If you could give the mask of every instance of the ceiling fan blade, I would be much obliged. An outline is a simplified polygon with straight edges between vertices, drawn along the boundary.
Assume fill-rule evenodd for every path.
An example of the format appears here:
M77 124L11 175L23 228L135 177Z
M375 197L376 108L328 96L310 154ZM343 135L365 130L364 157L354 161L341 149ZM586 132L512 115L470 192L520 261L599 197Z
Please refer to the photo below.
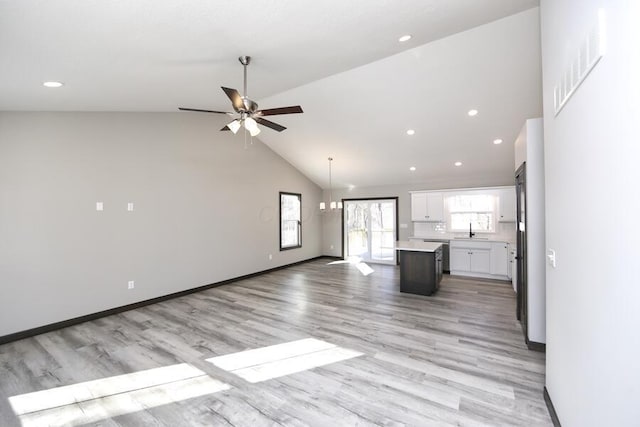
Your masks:
M226 124L224 127L219 130L221 131L230 131L230 129Z
M262 110L256 113L262 116L278 115L287 114L303 113L302 107L298 106L291 106L289 107L285 107L277 108Z
M280 132L286 129L287 128L283 126L268 120L258 117L256 117L255 120L258 123L277 131Z
M245 109L244 104L241 97L239 93L236 89L221 87L222 89L232 102L233 107L237 111Z
M227 114L231 115L233 113L227 112L218 111L210 110L199 109L187 108L179 107L179 110L184 111L203 112L208 113Z

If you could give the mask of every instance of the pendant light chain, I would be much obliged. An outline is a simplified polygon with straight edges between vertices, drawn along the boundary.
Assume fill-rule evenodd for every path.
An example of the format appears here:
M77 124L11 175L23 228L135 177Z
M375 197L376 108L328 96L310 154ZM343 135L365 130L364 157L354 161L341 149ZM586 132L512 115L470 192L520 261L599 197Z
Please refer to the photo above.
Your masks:
M333 201L333 196L332 173L332 164L333 158L328 156L329 166L329 204L328 208L331 210L338 209L342 209L342 202L337 203ZM321 201L319 206L321 211L325 211L327 208L325 201Z

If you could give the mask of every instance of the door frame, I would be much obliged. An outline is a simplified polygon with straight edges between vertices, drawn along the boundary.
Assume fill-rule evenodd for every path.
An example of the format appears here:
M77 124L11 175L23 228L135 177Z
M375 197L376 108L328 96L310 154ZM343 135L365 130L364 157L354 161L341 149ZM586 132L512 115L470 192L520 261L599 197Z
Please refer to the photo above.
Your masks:
M520 167L516 170L515 176L516 190L516 243L517 281L517 299L516 316L522 326L526 342L528 343L528 311L527 306L528 302L527 293L528 289L527 282L527 219L528 215L526 214L527 206L526 175L526 162L523 162ZM523 209L525 213L524 224L524 232L520 231L521 216ZM524 189L524 207L521 206L522 202L522 196L521 198L522 189Z
M379 197L357 198L344 198L341 200L344 208L345 202L360 201L390 200L395 200L395 206L396 210L395 215L395 240L398 241L399 235L399 204L398 202L400 197L397 196L393 197ZM343 211L341 217L341 258L345 260L345 255L344 251L345 247L345 213L346 209L343 208ZM396 265L398 262L398 258L396 255Z

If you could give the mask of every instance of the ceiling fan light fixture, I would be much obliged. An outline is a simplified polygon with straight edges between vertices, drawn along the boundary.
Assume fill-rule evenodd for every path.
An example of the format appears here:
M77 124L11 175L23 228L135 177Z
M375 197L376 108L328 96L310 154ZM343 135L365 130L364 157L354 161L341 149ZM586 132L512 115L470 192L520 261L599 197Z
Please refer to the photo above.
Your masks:
M260 132L260 130L257 123L253 118L249 117L248 117L244 119L244 125L245 129L249 131L252 137L257 136Z
M252 129L257 128L257 122L251 117L246 117L244 120L244 126L247 130L251 130Z
M256 137L262 131L257 127L249 130L249 132L252 137Z
M236 119L237 120L234 120L228 124L227 125L228 128L235 134L237 133L241 126L240 122Z
M326 203L324 202L320 202L319 205L320 210L324 211L325 209L326 211Z
M337 206L336 202L335 201L331 201L330 204L330 208L331 210L335 210Z

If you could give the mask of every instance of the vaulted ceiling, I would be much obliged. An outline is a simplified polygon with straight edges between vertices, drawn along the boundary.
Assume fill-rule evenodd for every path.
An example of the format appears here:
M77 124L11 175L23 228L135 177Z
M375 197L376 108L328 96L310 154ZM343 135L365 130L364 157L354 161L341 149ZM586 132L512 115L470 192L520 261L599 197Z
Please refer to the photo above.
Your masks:
M229 102L219 86L242 88L242 69L236 57L251 54L248 95L264 108L301 104L305 114L272 118L289 128L281 134L265 128L258 138L321 186L328 188L328 156L334 157L334 186L363 186L420 182L442 182L462 176L482 178L499 184L511 182L513 174L513 141L525 119L542 115L538 0L359 0L285 0L217 1L139 0L134 2L93 0L17 0L0 2L0 111L136 111L173 112L180 106L228 111ZM65 82L61 89L44 89L42 82L52 80ZM224 124L227 116L209 115L210 119ZM400 44L398 37L411 33L411 40ZM466 114L471 108L480 111L474 118ZM415 129L415 136L406 135L407 129ZM504 140L499 146L491 142L497 138Z

